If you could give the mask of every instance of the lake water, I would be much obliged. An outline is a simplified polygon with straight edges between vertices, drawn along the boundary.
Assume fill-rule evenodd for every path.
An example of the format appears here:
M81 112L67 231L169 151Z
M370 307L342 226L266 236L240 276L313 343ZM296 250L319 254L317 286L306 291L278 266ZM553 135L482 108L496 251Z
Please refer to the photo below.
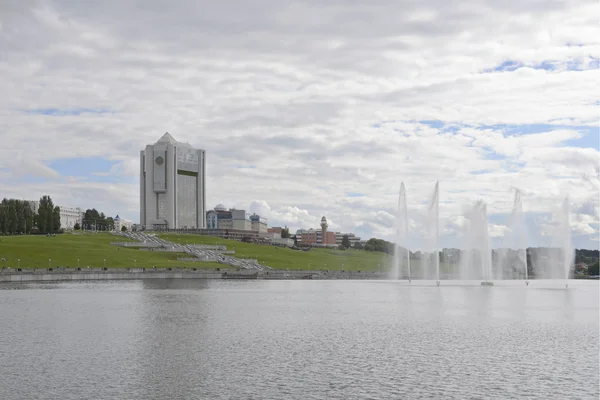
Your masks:
M439 288L432 282L350 281L252 281L155 280L76 283L0 284L0 399L389 399L393 398L498 399L521 398L567 399L599 399L599 281L572 281L566 291L561 281L532 281L528 288L521 282L500 282L494 287L480 287L477 282L443 282Z

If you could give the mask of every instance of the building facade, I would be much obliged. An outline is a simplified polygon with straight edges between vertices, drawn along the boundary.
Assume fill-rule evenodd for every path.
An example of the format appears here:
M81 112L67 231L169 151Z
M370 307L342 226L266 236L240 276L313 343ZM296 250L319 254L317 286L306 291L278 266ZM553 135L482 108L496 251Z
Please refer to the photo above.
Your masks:
M251 223L251 230L254 231L258 232L260 234L267 234L268 230L268 226L267 219L256 214L252 214L250 217Z
M351 247L360 242L361 238L351 233L344 233L328 231L328 223L326 217L323 215L320 225L320 229L300 229L296 231L296 240L298 245L307 246L330 247L335 247L341 245L345 235L348 236Z
M154 145L148 145L140 154L140 224L147 229L202 229L206 227L206 217L205 200L206 196L205 179L205 150L195 149L188 144L178 142L167 132Z
M83 225L83 218L86 212L80 208L63 207L58 205L54 205L59 207L60 211L59 215L60 217L60 229L69 230L74 229L76 223L78 223L80 227ZM29 204L34 214L37 214L39 210L39 201L35 200L33 201L28 201Z
M336 232L336 241L337 245L341 245L343 240L343 236L348 236L349 242L350 242L350 246L353 247L362 240L361 239L361 238L352 233L344 233Z
M79 224L80 228L83 224L83 220L85 213L81 208L59 207L60 211L60 221L61 229L70 230L74 229L75 224Z
M208 211L206 215L207 229L233 229L239 231L253 231L265 236L267 232L267 219L256 214L250 215L244 210L234 209L227 210L223 204L219 204L212 210Z
M119 215L118 215L113 219L114 223L114 230L118 232L122 230L123 226L124 227L128 230L126 231L131 231L133 226L133 222L130 220L123 218L119 217Z
M317 230L312 228L307 230L305 229L301 229L296 232L296 240L298 245L307 246L328 246L333 247L337 245L337 237L335 232L331 232L325 231L325 241L323 241L323 228Z

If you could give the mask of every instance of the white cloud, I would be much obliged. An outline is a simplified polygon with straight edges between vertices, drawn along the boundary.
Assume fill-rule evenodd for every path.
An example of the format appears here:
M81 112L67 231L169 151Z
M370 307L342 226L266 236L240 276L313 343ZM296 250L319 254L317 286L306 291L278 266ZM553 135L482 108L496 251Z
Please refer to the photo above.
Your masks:
M511 212L513 186L522 189L524 210L535 215L549 211L568 194L574 205L573 229L582 244L591 245L590 218L577 205L598 204L600 188L597 118L600 43L595 16L597 5L582 1L566 2L468 1L455 4L439 1L324 2L238 1L184 1L169 9L154 1L145 2L144 10L125 4L22 1L0 3L0 116L3 122L0 174L11 173L0 181L0 196L36 197L46 192L70 205L98 208L137 220L139 151L168 130L177 139L207 149L208 207L218 204L259 209L273 223L297 228L316 227L324 214L334 229L390 238L393 234L393 217L400 181L405 181L413 229L421 236L425 204L437 179L441 180L441 226L448 237L460 234L462 206L485 200L491 217ZM60 176L45 165L53 159L99 157L116 162L112 169L86 181ZM22 179L23 173L56 181L32 184ZM504 221L493 220L492 235L500 235ZM493 71L504 63L509 70ZM118 15L137 15L125 20Z

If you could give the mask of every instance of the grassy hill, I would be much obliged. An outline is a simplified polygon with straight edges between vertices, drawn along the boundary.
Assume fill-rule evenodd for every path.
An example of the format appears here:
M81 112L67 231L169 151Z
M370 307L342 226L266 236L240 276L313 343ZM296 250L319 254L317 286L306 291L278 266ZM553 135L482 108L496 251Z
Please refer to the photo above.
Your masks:
M345 250L322 249L314 248L307 252L266 245L260 245L206 236L194 235L161 234L160 238L182 244L192 244L225 245L230 250L235 250L235 257L258 259L259 263L278 269L324 269L366 270L387 269L390 264L390 257L383 253L360 251L351 249Z
M360 270L366 271L381 270L390 270L392 263L392 257L382 252L370 252L352 249L344 250L314 248L307 252L272 246L252 244L206 236L183 234L160 234L160 238L182 244L190 244L225 245L228 249L235 250L235 257L258 259L259 263L278 269L299 269ZM420 269L419 261L411 260L413 271ZM450 267L442 263L440 266L442 270L446 270Z
M40 236L0 236L0 267L16 268L20 258L20 268L48 268L50 258L52 266L76 267L78 258L80 267L103 267L105 258L107 268L158 267L166 267L227 268L226 264L177 261L177 256L188 257L185 253L155 252L115 246L109 243L119 241L129 241L128 239L104 233L82 233L76 234L66 233L54 237ZM391 268L393 258L384 253L361 251L352 249L344 250L314 248L307 252L272 246L252 244L206 236L192 235L163 234L159 236L175 243L226 245L227 249L235 251L234 257L256 259L262 264L276 269L305 270L354 270L371 271L375 270L386 271ZM420 268L418 261L412 261L413 272ZM441 267L444 271L448 267L442 263Z
M129 241L128 239L104 233L88 233L72 234L68 233L49 237L43 235L21 236L0 236L0 267L8 266L16 269L19 258L21 268L48 268L50 258L52 266L76 267L78 258L80 267L103 267L105 258L107 268L158 267L170 267L181 266L203 268L227 267L221 264L213 263L189 262L177 261L177 255L188 257L185 253L155 252L141 250L133 248L126 248L110 245L110 242L123 241Z

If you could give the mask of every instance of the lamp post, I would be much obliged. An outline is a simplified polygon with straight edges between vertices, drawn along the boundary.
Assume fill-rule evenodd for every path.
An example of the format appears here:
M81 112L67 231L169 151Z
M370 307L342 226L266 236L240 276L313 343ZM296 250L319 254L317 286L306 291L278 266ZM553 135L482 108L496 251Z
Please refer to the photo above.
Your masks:
M80 265L80 261L78 257L77 262L77 266L79 269Z
M49 266L47 267L51 268L51 259L49 259Z
M104 268L106 268L106 259L104 259Z
M20 257L18 260L18 268L20 268Z
M137 268L137 263L135 259L134 260L134 268Z

